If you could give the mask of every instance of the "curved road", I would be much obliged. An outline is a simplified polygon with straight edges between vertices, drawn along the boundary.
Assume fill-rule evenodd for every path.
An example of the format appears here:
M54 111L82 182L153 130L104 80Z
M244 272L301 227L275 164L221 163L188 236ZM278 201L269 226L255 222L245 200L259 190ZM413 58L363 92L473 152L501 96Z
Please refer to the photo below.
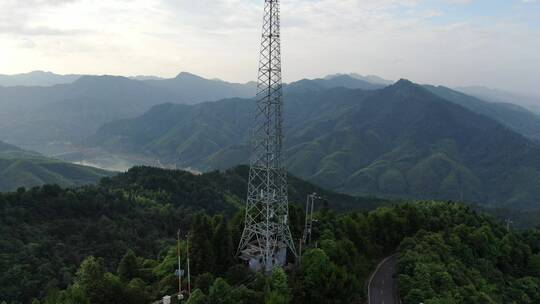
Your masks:
M371 277L368 287L368 304L398 304L397 297L397 291L395 281L392 275L395 273L396 255L394 255L381 262Z

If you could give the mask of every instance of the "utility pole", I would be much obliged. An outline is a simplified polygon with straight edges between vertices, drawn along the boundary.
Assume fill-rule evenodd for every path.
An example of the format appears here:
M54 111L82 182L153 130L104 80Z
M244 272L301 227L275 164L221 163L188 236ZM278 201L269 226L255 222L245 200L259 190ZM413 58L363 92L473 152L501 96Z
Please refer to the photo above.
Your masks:
M506 225L506 229L509 233L511 230L511 225L512 225L515 223L509 218L508 217L505 221Z
M264 14L257 89L255 121L251 139L252 151L251 155L246 208L245 225L238 249L239 257L247 262L252 270L262 270L268 273L276 266L283 266L286 262L287 249L297 257L295 248L288 223L288 196L287 175L284 165L282 153L283 132L282 128L283 120L282 112L283 102L281 67L280 10L279 0L264 0Z
M302 237L299 241L299 247L298 264L302 263L301 262L302 253L303 245L311 244L312 240L312 233L314 218L314 203L316 199L321 199L322 197L315 193L312 193L307 196L305 212L305 224L303 233Z
M307 196L306 206L305 211L305 225L304 229L303 240L304 244L310 244L312 241L312 231L314 218L313 213L314 215L314 203L316 199L321 199L321 197L316 193L312 193Z
M298 260L298 265L302 264L301 263L302 255L302 247L303 239L302 237L299 241L299 249L298 258L297 262Z
M180 239L180 228L177 233L177 245L178 265L178 295L177 299L180 301L183 300L182 287L182 280L183 272L181 266L181 258Z
M190 272L190 264L189 247L189 236L186 237L187 246L186 244L187 250L187 271L188 289L188 296L192 295L191 294L191 289Z

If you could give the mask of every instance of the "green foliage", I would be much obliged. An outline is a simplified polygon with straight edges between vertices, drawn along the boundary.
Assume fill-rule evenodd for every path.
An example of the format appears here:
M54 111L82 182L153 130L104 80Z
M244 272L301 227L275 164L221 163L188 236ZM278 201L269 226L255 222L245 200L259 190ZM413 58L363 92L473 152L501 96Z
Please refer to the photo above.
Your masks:
M292 299L292 295L288 285L287 278L287 274L283 270L283 269L278 267L274 269L269 280L268 286L266 292L266 298L265 303L270 304L286 304L290 303Z
M328 298L333 292L329 278L331 278L333 267L330 260L324 251L320 249L314 249L305 253L302 259L301 269L305 288L309 291L306 297L306 301L316 303L324 303L324 300Z
M246 195L247 167L241 167L222 172L213 172L197 175L186 172L143 167L137 167L123 174L103 179L99 185L65 189L52 185L29 189L21 188L16 192L0 194L0 255L0 298L12 301L29 301L33 298L43 298L50 289L64 289L73 284L77 268L88 255L103 259L106 272L116 271L124 286L136 277L147 283L159 281L154 290L164 294L176 291L173 272L177 267L176 249L168 247L174 245L176 233L179 228L186 234L189 230L202 232L191 236L193 275L211 271L216 276L226 277L236 284L246 279L245 269L239 268L229 271L234 264L233 255L239 240L243 225L243 213L237 210ZM307 194L313 192L321 193L331 201L331 206L338 208L371 208L386 201L376 199L356 198L324 190L291 176L290 191L291 202L303 203ZM303 210L291 203L291 227L295 235L300 235L303 228ZM184 270L186 265L185 249L187 244L184 240L181 246L183 254L182 260ZM130 250L140 255L136 260Z
M212 249L214 253L216 263L214 272L218 275L224 275L230 266L234 264L233 256L234 248L233 250L232 238L229 226L224 218L220 217L218 220L217 227L215 228L215 232L212 237Z
M126 254L123 257L118 266L117 272L120 278L125 281L129 281L136 278L140 277L139 270L140 267L134 252L132 250L128 250Z
M76 283L92 303L111 303L110 298L110 292L116 292L117 285L115 278L107 275L106 270L102 262L91 256L84 260L77 272L77 278Z
M49 186L0 195L0 232L10 238L0 240L4 258L0 262L0 298L28 303L35 297L43 303L110 303L143 304L177 292L178 288L176 245L175 237L178 226L190 236L181 241L182 268L186 269L186 251L189 239L193 293L190 303L296 303L300 304L355 303L366 301L364 285L378 260L400 249L397 278L403 300L407 303L534 303L540 301L538 269L540 250L540 232L535 229L520 233L509 233L492 219L461 204L446 202L427 202L405 203L372 210L339 214L324 205L316 214L312 244L305 246L299 267L276 268L272 275L254 274L231 257L242 227L242 211L234 211L224 197L237 199L236 189L242 188L245 182L240 178L233 182L240 174L214 172L198 176L180 172L147 168L135 168L129 172L103 181L99 186L71 189ZM304 220L300 208L292 205L290 223L296 243ZM293 187L298 194L308 190L312 187L307 184L303 187ZM10 236L13 232L27 242ZM183 289L187 288L184 276ZM26 297L14 298L24 293Z
M214 281L215 279L214 275L212 273L206 272L208 273L204 273L197 276L194 283L195 288L205 293L209 293L210 287ZM244 277L241 278L244 279Z
M212 285L209 290L209 302L219 304L235 304L234 300L232 296L232 288L226 281L221 278L217 278Z
M55 291L51 292L47 297L42 303L45 304L91 304L90 299L86 295L82 288L77 285L73 285L68 288L64 291L59 292ZM36 304L33 300L32 304ZM39 301L36 303L39 304Z
M536 254L529 257L528 266L527 264L528 273L532 276L539 277L540 279L540 253L538 254Z
M465 218L461 223L455 222L441 231L431 231L421 230L413 237L404 239L401 244L397 268L400 293L405 304L430 303L534 303L540 302L540 277L537 272L539 263L538 252L533 255L529 244L539 242L526 235L510 233L489 219L470 212L466 208L455 209L455 214L439 212L438 220L454 222L449 217L461 216Z
M136 278L131 280L125 288L124 292L124 296L122 302L126 303L139 304L146 304L153 300L150 296L147 291L147 285L141 278Z
M187 302L187 304L207 304L208 302L207 296L199 289L195 289L192 293Z
M190 246L189 250L191 258L191 270L194 275L201 274L214 271L216 260L211 241L213 238L213 231L211 222L208 216L201 214L197 214L194 219L190 231L189 238Z

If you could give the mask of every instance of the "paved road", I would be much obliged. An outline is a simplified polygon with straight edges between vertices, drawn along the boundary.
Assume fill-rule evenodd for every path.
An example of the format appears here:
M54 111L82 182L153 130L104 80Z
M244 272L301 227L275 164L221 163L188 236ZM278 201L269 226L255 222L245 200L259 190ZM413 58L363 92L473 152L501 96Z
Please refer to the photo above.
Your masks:
M396 300L396 294L397 292L393 275L395 271L396 260L396 256L391 256L382 262L371 278L368 288L369 304L398 304Z

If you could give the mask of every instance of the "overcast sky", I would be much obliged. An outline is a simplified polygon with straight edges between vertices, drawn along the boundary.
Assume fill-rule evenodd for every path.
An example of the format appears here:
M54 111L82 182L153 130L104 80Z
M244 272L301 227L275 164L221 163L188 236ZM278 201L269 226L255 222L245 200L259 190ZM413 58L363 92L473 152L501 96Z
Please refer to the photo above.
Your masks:
M327 74L352 72L378 75L391 80L407 78L417 82L452 86L483 85L530 94L539 95L540 63L540 0L282 0L283 73L286 81L323 76ZM242 82L255 79L257 66L263 0L0 0L0 75L40 70L67 73L174 76L181 71L187 71L207 77Z

